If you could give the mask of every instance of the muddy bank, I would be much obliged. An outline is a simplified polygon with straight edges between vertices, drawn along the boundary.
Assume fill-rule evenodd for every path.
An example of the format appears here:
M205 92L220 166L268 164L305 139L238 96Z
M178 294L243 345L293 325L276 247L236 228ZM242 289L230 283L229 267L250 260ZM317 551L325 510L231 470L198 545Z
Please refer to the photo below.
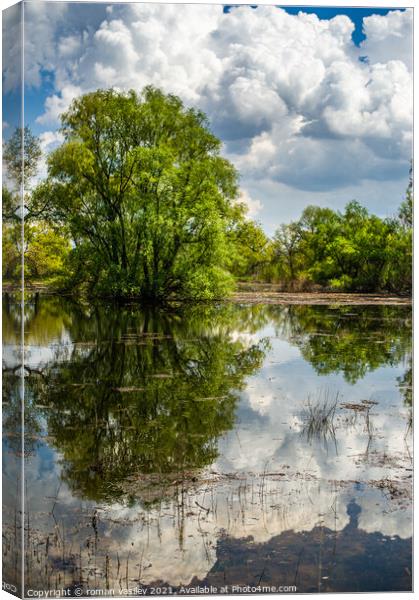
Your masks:
M412 302L412 298L393 295L377 294L344 293L322 292L316 292L312 293L304 292L277 292L274 288L271 290L259 290L255 289L250 291L239 290L232 296L231 301L238 303L249 304L268 304L272 305L295 304L320 305L410 305Z

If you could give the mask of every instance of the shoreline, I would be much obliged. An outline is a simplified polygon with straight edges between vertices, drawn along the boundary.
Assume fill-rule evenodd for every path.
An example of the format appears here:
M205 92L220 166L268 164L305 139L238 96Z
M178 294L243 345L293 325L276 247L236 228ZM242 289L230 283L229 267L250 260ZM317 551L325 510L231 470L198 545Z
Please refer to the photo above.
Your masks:
M256 284L245 286L251 289L244 290L240 284L237 291L229 297L210 301L210 303L217 303L222 302L240 304L297 305L406 305L412 305L413 300L411 296L399 296L395 294L376 293L346 292L315 291L309 292L291 292L277 291L278 286L270 284ZM71 297L71 294L59 293L47 285L28 284L25 288L26 292L38 293L48 295L67 297ZM17 293L21 291L20 285L7 283L2 285L2 293ZM126 303L139 302L139 300L127 299ZM191 302L177 301L181 303L190 304ZM101 300L109 302L109 297ZM94 301L101 301L97 297ZM260 286L260 290L254 289ZM199 304L199 301L194 303Z

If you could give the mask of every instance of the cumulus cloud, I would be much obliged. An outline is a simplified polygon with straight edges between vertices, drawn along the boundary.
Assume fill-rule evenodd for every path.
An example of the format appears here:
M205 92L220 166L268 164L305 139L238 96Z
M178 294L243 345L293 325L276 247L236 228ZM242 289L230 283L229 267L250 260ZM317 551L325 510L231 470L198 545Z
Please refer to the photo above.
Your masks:
M365 18L363 27L366 37L365 41L361 44L361 48L364 54L367 55L371 63L385 63L392 60L401 60L411 71L413 64L413 20L409 11L392 11L385 16L379 15L372 15Z
M35 27L28 27L27 49L35 49L29 65L29 81L35 85L46 68L54 71L56 90L46 101L44 113L38 117L38 124L56 128L61 113L76 95L100 87L140 90L149 83L181 97L187 105L198 106L208 114L214 132L223 139L227 156L237 165L243 176L254 182L268 180L306 191L334 190L365 181L400 180L406 177L412 144L412 75L411 71L412 11L393 11L384 16L374 15L364 19L365 40L358 49L352 41L353 21L343 15L324 21L312 14L291 15L278 7L262 6L253 9L248 6L235 7L227 14L217 5L158 5L148 4L114 5L94 14L84 23L76 23L74 15L79 5L66 5L65 19L72 21L71 27L65 27L62 13L51 14L42 2L30 6L27 19ZM36 49L43 34L47 41L45 50Z
M81 36L74 35L70 35L62 38L58 44L58 52L61 57L68 58L76 55L80 49L81 43Z
M60 116L68 107L73 99L80 95L82 92L82 88L71 84L63 87L60 94L55 94L47 98L45 104L45 112L35 120L36 122L43 125L54 125L59 123Z
M42 74L46 71L54 71L57 66L57 38L58 28L63 25L69 6L65 3L32 3L28 12L25 6L24 51L25 70L24 74L25 84L28 87L39 87L42 82Z
M251 197L247 190L241 189L238 198L238 202L245 205L247 209L247 214L248 218L254 218L261 210L263 206L260 200Z
M64 140L64 136L58 131L46 131L40 134L39 139L42 154L41 157L38 168L38 171L35 182L36 183L46 177L47 173L47 164L46 160L49 153L60 145Z
M21 80L21 47L22 43L21 26L21 5L17 4L3 11L2 18L2 88L4 94L20 87Z

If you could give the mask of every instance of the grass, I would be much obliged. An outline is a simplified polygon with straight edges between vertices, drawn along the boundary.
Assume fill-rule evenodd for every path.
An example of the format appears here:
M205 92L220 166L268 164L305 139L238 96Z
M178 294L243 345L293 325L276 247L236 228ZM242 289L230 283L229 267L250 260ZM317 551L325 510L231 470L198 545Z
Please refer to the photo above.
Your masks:
M329 439L333 440L336 447L336 442L334 421L339 397L339 393L333 394L328 390L318 394L317 399L313 399L309 394L302 416L304 424L302 432L310 443L314 439L322 439L326 445Z

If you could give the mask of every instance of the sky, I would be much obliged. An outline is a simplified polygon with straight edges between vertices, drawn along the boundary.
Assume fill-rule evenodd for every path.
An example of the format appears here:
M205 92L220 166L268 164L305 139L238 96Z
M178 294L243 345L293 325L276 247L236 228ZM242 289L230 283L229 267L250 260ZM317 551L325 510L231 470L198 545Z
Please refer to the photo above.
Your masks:
M25 122L40 139L45 155L61 142L59 115L77 95L99 88L141 89L149 83L181 97L185 104L206 111L213 131L223 142L223 154L239 168L241 200L249 206L249 216L259 221L270 236L280 224L298 218L306 205L315 204L341 210L354 198L382 217L394 215L406 192L412 149L412 9L396 10L373 8L283 8L275 6L178 5L162 4L47 3L40 1L25 5ZM6 139L12 130L13 115L7 113L15 103L19 88L20 75L14 47L18 38L16 10L10 10L4 20L4 64L9 66L3 73L3 132Z

